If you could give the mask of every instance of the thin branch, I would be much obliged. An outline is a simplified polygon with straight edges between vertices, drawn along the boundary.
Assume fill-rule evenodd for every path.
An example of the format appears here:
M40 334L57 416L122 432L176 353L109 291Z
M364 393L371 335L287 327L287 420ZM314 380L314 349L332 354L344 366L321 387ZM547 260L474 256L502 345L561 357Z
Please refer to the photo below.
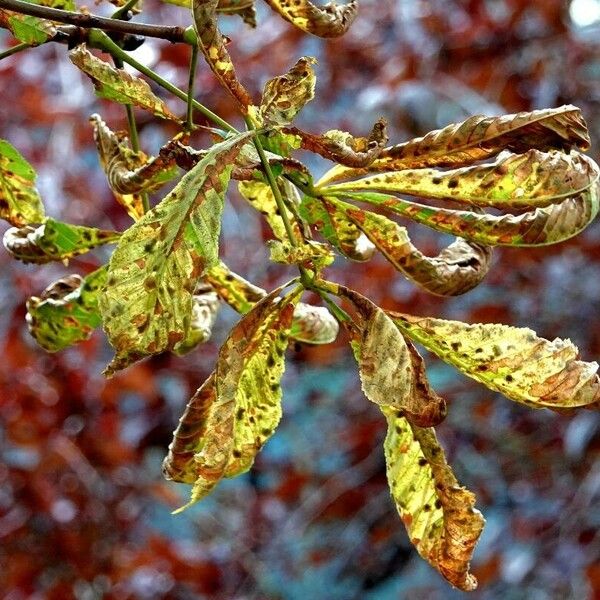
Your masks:
M0 60L1 60L26 49L33 47L29 44L25 43L20 43L20 44L13 46L2 52L0 52Z
M175 26L166 26L129 22L90 14L78 13L34 4L21 0L0 0L0 9L3 9L62 23L66 23L84 28L96 28L106 31L164 39L174 43L181 43L194 44L196 36L192 28L187 29Z
M196 44L192 49L189 68L188 91L187 109L186 130L191 132L193 129L193 104L194 84L197 65L198 51L198 47Z

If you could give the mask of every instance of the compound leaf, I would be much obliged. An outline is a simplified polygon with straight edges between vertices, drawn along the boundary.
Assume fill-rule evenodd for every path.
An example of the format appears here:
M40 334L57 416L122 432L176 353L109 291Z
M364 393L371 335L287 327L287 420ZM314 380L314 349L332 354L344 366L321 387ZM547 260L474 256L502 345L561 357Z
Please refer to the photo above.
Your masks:
M38 192L35 186L36 174L34 170L22 155L6 140L0 140L0 217L16 227L21 227L30 223L41 223L44 218L45 211Z
M56 352L74 344L88 339L95 328L102 324L98 303L99 294L106 282L107 270L105 266L82 278L78 275L71 275L57 281L44 290L40 297L33 296L27 302L27 313L26 318L30 332L40 346L50 352Z
M96 57L89 52L83 43L70 51L69 56L71 62L86 74L92 81L96 90L96 94L100 97L123 104L130 104L149 111L158 117L179 122L179 118L171 112L165 103L152 92L148 84L143 80L130 74L123 69L116 69L108 63Z
M462 167L492 157L505 150L518 153L525 152L533 148L543 151L577 148L584 151L590 148L590 140L586 124L579 108L572 105L494 117L473 116L458 124L451 124L440 130L435 130L421 137L384 149L378 158L365 169L349 169L338 165L325 174L318 185L360 176L368 171L395 171L425 167Z
M331 190L369 190L399 193L431 198L448 199L478 206L525 208L543 207L584 191L598 181L599 169L595 162L578 152L567 153L556 151L543 152L536 150L530 150L524 154L502 153L493 164L478 165L445 171L433 169L410 169L385 173L331 186Z
M24 262L41 264L56 261L63 261L87 252L92 249L101 245L117 242L121 234L115 231L107 231L94 228L63 223L52 218L46 218L42 224L36 226L28 225L18 228L13 227L6 231L3 238L3 243L8 252L15 258Z
M412 425L394 410L383 409L388 422L388 432L384 443L387 477L392 496L412 542L421 556L443 575L454 586L467 592L477 588L477 580L469 571L471 557L485 522L480 512L474 508L475 498L473 493L460 486L447 462L443 451L432 428L422 428Z
M510 399L537 408L569 408L593 404L600 401L600 379L597 374L598 364L578 361L578 349L568 340L557 339L551 341L538 337L532 330L497 324L469 324L441 319L418 317L397 313L388 313L406 336L417 342L468 376L501 393Z
M421 357L414 348L406 343L403 335L394 322L384 311L359 293L339 285L339 295L349 299L357 310L358 318L350 328L352 345L359 367L359 372L363 391L368 399L382 407L393 409L400 412L414 423L430 426L439 424L446 416L446 402L429 387Z
M202 271L218 263L218 242L224 197L235 157L241 146L252 133L244 133L215 145L199 163L183 177L171 193L122 235L121 240L111 259L109 267L109 283L100 301L105 331L116 352L116 356L108 367L106 373L111 374L146 356L172 349L186 337L191 324L193 292Z
M346 192L347 198L375 204L438 231L461 237L469 241L485 245L516 246L520 247L549 245L564 241L579 234L594 220L598 213L600 198L600 185L597 181L590 188L575 196L562 200L562 202L516 215L508 214L499 216L475 211L454 210L429 206L374 192Z
M324 205L331 205L333 210L343 211L382 253L394 267L409 279L431 293L443 296L451 296L463 294L477 286L483 280L491 265L492 249L488 246L467 242L459 238L434 257L427 257L416 248L411 242L406 229L382 215L358 209L352 205L331 198L323 199Z
M184 477L195 476L190 505L205 497L222 478L236 476L250 469L256 455L274 431L281 417L281 393L280 380L284 370L284 353L288 343L294 305L303 290L297 289L282 298L278 297L283 288L278 288L263 299L234 327L220 350L216 369L212 382L205 384L203 404L200 408L191 406L192 426L187 426L186 411L179 426L185 436L184 443L178 442L179 428L175 433L175 441L167 458L165 471L170 474L182 473ZM189 455L193 450L193 472L184 462L175 460L176 468L171 468L171 455L180 448ZM208 401L209 405L204 412L203 407Z

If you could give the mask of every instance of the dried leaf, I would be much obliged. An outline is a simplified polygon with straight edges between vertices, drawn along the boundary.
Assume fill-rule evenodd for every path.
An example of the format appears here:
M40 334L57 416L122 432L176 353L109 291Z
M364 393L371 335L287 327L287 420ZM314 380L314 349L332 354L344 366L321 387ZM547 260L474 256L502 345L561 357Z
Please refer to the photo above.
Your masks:
M193 11L194 25L198 40L198 45L211 69L219 80L238 102L244 113L248 113L248 107L253 104L251 96L238 79L229 54L225 46L224 39L217 26L217 14L218 0L193 0Z
M245 314L251 310L254 305L267 295L263 289L252 284L228 269L224 264L220 264L207 270L202 278L216 291L220 298L228 304L237 312ZM325 307L313 306L299 302L295 307L290 337L297 341L312 344L326 344L334 341L339 330L338 323Z
M324 190L366 190L390 192L433 198L448 199L473 205L503 208L520 208L543 207L584 191L597 181L600 173L596 163L582 154L575 152L568 154L557 151L541 152L537 150L530 150L524 154L502 153L493 164L478 165L445 171L433 169L410 169L371 176L355 181L334 185Z
M72 275L57 281L44 290L40 297L33 296L27 302L27 313L26 318L30 333L41 347L50 352L56 352L74 344L88 339L95 328L102 324L98 303L99 294L106 281L107 270L105 266L82 278L78 275Z
M182 178L176 187L155 207L123 234L120 242L111 259L109 267L109 283L100 301L105 331L117 353L105 373L111 374L146 356L172 349L186 337L191 323L193 290L204 269L218 263L218 242L223 201L235 157L252 132L241 134L215 145L201 162Z
M307 0L266 0L270 7L286 20L305 32L324 38L339 37L346 32L356 17L358 5L356 0L352 0L347 4L340 6L332 2L322 6L318 6Z
M212 333L212 329L217 316L220 305L219 300L217 295L208 284L201 284L196 289L193 297L192 314L190 327L184 340L174 347L174 352L178 355L183 355L188 353L200 344L209 340Z
M287 233L270 185L259 181L243 181L238 184L238 190L243 198L248 201L250 205L264 216L272 231L276 238L283 241L288 239ZM286 207L286 214L292 226L295 236L297 240L303 240L302 232L298 223L293 214ZM293 198L293 195L289 193L289 182L282 181L280 185L285 196Z
M286 125L291 123L306 103L313 99L316 79L312 64L316 64L316 59L312 57L301 57L291 69L284 75L273 78L265 84L259 110L260 117L265 125Z
M121 233L114 231L110 231L64 223L51 218L45 218L43 223L36 226L30 224L19 228L13 227L6 231L3 238L4 247L13 257L26 263L33 263L42 264L54 261L63 261L85 253L92 249L101 245L118 242Z
M258 303L232 330L220 351L214 378L214 392L209 391L207 386L203 392L204 400L199 411L195 406L192 412L192 426L188 428L185 414L180 425L185 437L185 444L174 442L164 470L169 474L179 472L190 478L189 467L175 460L176 469L170 467L172 451L179 445L186 454L193 450L195 481L189 506L206 496L222 478L236 476L250 469L256 455L274 431L281 417L281 391L280 382L284 369L284 353L287 346L294 305L301 295L302 289L297 289L282 298L278 297L283 288L278 288ZM174 440L180 436L177 429ZM211 404L203 411L207 401Z
M315 226L322 236L344 256L352 260L362 262L369 260L375 252L375 247L353 222L332 202L324 203L310 196L304 196L299 208L300 215L308 223Z
M302 148L320 155L328 159L349 167L365 167L372 163L380 154L388 140L385 119L379 119L374 125L370 134L367 138L353 136L347 132L336 130L332 130L320 135L311 134L294 127L286 127L282 130L287 134L296 135L301 139Z
M492 157L505 150L518 153L525 152L533 148L543 151L577 148L584 151L590 148L590 140L585 121L579 109L571 104L553 109L547 109L495 117L474 116L459 124L451 124L440 130L433 131L424 136L385 149L377 159L369 166L368 171L395 171L425 167L462 167ZM324 175L317 184L321 185L366 174L367 170L347 169L342 166L336 166Z
M452 585L464 591L474 590L477 586L477 580L469 571L471 557L485 522L480 512L475 507L475 495L459 485L437 440L433 429L411 426L407 420L390 409L383 409L388 422L388 431L384 445L388 480L392 495L410 538L421 556L443 575Z
M20 227L30 223L40 223L44 218L44 208L38 192L35 186L36 174L34 170L22 155L6 140L0 140L0 218L4 219L14 226Z
M579 350L568 340L556 339L552 342L538 337L531 329L495 324L468 324L456 321L419 317L389 312L390 316L406 336L417 342L468 376L501 393L510 399L535 408L569 408L593 404L600 400L600 379L596 373L598 366L596 362L588 363L577 360Z
M358 209L352 205L330 198L323 198L324 204L344 213L369 239L391 263L394 267L409 279L431 293L443 296L453 296L463 294L477 286L489 271L492 251L489 246L467 242L459 238L434 257L428 257L423 254L412 244L406 229L382 215Z
M99 115L95 114L90 117L93 128L95 141L98 151L101 164L108 177L109 184L118 201L126 208L135 221L143 216L144 212L140 193L155 191L178 175L177 160L180 151L179 140L172 140L162 148L157 157L148 158L141 152L134 152L130 147L125 137L117 135L106 124Z
M395 197L377 193L348 192L346 196L350 199L372 203L438 231L461 237L469 241L485 245L516 246L520 247L549 245L561 242L577 235L593 221L598 213L599 205L600 184L597 182L587 190L575 196L544 208L540 208L517 215L508 214L499 216L472 211L454 210L434 207L399 199Z
M53 38L57 33L55 25L50 21L32 16L28 15L24 15L2 9L0 9L0 28L8 29L16 39L23 43L35 46L42 44Z
M412 346L408 346L402 334L389 316L380 308L359 293L339 285L338 294L349 299L357 310L358 319L350 328L353 349L359 366L359 372L363 391L368 399L382 407L391 408L401 412L414 423L436 425L442 421L446 414L446 405L444 400L429 388L421 358Z
M108 63L97 58L88 51L86 45L82 44L69 51L69 57L72 63L85 73L92 81L96 90L96 94L100 97L123 104L130 104L149 111L158 117L175 121L181 122L170 110L165 103L152 92L148 84L143 80L130 74L123 69L116 69Z

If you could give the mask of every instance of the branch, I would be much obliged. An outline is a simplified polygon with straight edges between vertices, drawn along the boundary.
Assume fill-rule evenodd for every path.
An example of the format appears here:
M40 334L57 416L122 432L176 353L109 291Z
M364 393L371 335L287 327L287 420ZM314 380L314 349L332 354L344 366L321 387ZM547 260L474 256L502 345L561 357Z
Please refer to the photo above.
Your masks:
M78 13L34 4L21 0L0 0L0 8L22 14L29 15L49 20L73 25L83 28L97 28L105 31L164 39L174 43L180 43L195 44L195 31L175 26L164 26L130 22L89 14Z

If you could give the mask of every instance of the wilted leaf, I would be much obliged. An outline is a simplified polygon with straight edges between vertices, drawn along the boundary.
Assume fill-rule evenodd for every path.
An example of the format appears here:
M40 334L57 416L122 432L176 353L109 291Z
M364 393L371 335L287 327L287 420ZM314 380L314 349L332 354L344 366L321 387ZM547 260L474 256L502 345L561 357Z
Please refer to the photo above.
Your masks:
M328 245L323 244L309 240L296 245L293 245L286 241L272 240L267 243L270 251L270 260L277 263L291 265L300 265L313 270L319 270L333 262L335 257L331 249Z
M323 203L317 199L305 195L299 208L300 215L308 223L315 226L322 236L344 256L352 260L363 262L368 260L374 255L375 247L368 239L345 214L343 211L337 209L333 203Z
M590 149L590 140L585 121L579 109L571 104L557 108L532 111L496 117L474 116L459 124L451 124L440 130L433 131L424 136L385 149L377 159L369 166L368 171L394 171L424 167L455 167L466 166L496 155L505 150L518 153L525 152L533 148L543 151L554 149ZM368 172L364 169L357 170L336 166L324 175L318 183L322 185L338 180L356 177Z
M139 219L144 213L140 192L153 192L178 175L178 171L176 159L180 150L177 140L173 140L163 147L157 157L148 158L141 152L134 152L129 146L126 138L115 133L109 128L99 115L93 114L90 118L94 133L94 137L102 167L107 175L110 186L117 199L126 209L135 220Z
M219 80L238 102L243 112L247 113L247 108L253 104L251 96L238 79L232 62L225 45L224 39L217 26L217 14L218 0L193 0L193 11L194 25L198 40L198 45L211 69Z
M366 167L376 159L380 154L388 140L385 119L379 119L374 125L370 134L367 138L363 137L355 137L346 131L332 130L320 135L311 134L294 127L287 127L282 130L286 133L298 136L301 140L302 148L320 155L328 159L349 167Z
M0 27L7 29L12 33L15 38L21 42L34 46L42 44L53 38L56 34L56 28L52 22L47 20L28 15L24 15L1 9L0 10Z
M301 57L291 69L284 75L273 78L265 84L259 110L263 122L268 125L286 125L292 122L295 117L308 101L313 100L316 79L312 65L318 61L312 57Z
M589 405L600 400L600 379L596 373L598 366L596 362L588 363L577 360L579 350L568 340L556 339L552 342L538 337L531 329L495 324L468 324L456 321L419 317L389 312L390 316L406 336L419 343L466 375L503 394L510 399L533 407L566 408Z
M392 408L400 412L414 423L431 426L439 424L444 418L446 413L446 402L430 388L426 378L425 370L420 357L412 345L408 346L402 334L390 317L380 308L365 297L354 291L339 285L339 295L348 298L356 308L359 318L353 325L349 326L353 348L359 367L359 372L363 391L368 399L382 407Z
M562 202L516 215L508 214L499 216L472 211L454 210L428 206L377 193L346 192L346 196L350 199L368 202L377 205L441 232L461 237L469 241L485 245L518 246L522 247L547 245L561 242L577 235L593 221L598 213L600 186L597 181L587 190Z
M44 208L35 185L36 174L34 170L21 154L8 142L0 139L0 218L4 219L16 227L20 227L30 223L40 223L44 218Z
M322 200L325 205L344 213L357 226L394 266L410 280L432 293L444 296L460 295L476 287L484 278L490 267L492 249L488 246L467 242L459 238L434 257L427 257L416 248L411 242L406 229L382 215L358 209L352 205L331 198Z
M577 152L565 153L557 151L541 152L537 150L530 150L524 154L502 153L494 163L467 167L445 171L433 169L410 169L386 173L331 186L330 190L368 190L400 193L432 198L449 199L478 206L526 208L543 207L584 191L598 180L599 172L598 166L589 158Z
M267 221L276 238L280 240L288 240L287 232L280 214L270 185L259 181L243 181L238 184L238 189L242 197L247 200L252 207L262 214ZM303 240L302 232L293 214L286 207L286 213L289 220L297 240ZM288 193L291 183L283 181L281 185L283 188L283 193L288 197L292 196Z
M111 259L109 267L109 283L100 301L105 331L116 352L116 356L105 372L111 374L146 356L172 349L186 337L191 323L193 292L202 271L218 263L218 242L223 201L235 157L240 147L252 133L244 133L213 146L205 158L180 180L177 186L155 207L123 234L120 242Z
M152 92L148 84L143 80L130 74L123 69L116 69L108 63L96 57L89 52L83 43L68 52L72 63L85 73L92 81L96 90L96 94L100 97L123 104L130 104L149 111L158 117L175 121L181 121L170 110L165 103Z
M237 312L245 314L251 310L254 305L267 295L263 289L254 285L228 269L224 264L220 264L207 270L202 278L216 291L220 298L228 304ZM326 344L332 342L337 336L339 326L336 320L325 307L313 306L299 302L295 307L290 337L300 342L312 344Z
M357 0L352 0L347 4L340 6L332 2L320 7L307 0L296 0L292 2L288 0L266 0L269 5L285 19L303 31L325 38L342 36L348 29L356 17L357 11Z
M200 344L205 342L210 338L213 326L216 319L219 307L219 300L217 295L208 284L201 284L196 289L193 298L191 323L185 339L174 347L174 352L179 355L183 355L188 353Z
M102 324L98 303L99 294L106 282L107 268L102 267L83 278L78 275L72 275L61 279L46 288L40 297L31 297L27 302L27 313L26 318L30 332L40 346L50 352L55 352L89 338L95 328Z
M406 527L409 537L421 556L443 575L454 586L467 592L477 588L477 580L469 571L471 557L485 522L480 512L474 508L475 498L473 493L460 486L446 460L443 450L437 441L434 429L412 426L406 419L389 409L382 409L388 421L388 431L384 445L386 461L388 483L399 513Z
M120 236L120 232L102 230L94 228L63 223L52 218L46 218L41 225L27 225L19 228L13 227L6 231L3 238L3 243L6 249L13 257L26 263L36 263L41 264L56 261L63 261L87 252L92 249L101 245L117 242Z
M198 428L198 410L193 411L192 427L195 435L190 437L185 415L180 426L186 436L185 445L180 444L185 452L196 451L193 456L195 479L190 505L206 496L223 477L233 477L250 469L256 455L274 431L281 417L281 393L280 380L284 370L284 353L287 346L294 305L303 290L299 288L279 299L282 288L278 288L258 303L232 330L220 351L214 378L215 395L208 409L204 425ZM171 454L178 444L174 441L164 469L169 473L176 470L170 468ZM186 467L180 461L177 470L186 474ZM209 400L211 393L207 390L203 394ZM180 435L177 429L175 439Z

